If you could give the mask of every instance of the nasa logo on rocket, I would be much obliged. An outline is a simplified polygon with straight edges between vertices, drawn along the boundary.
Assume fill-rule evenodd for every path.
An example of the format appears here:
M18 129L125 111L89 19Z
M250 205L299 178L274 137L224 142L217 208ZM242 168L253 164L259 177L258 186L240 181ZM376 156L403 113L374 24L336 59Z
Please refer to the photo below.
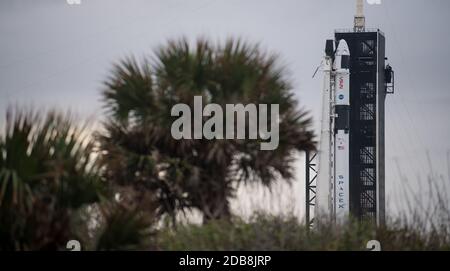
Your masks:
M339 89L341 89L341 91L344 87L344 78L343 77L339 77Z
M345 139L341 137L337 137L336 139L337 145L338 150L344 150L345 148Z

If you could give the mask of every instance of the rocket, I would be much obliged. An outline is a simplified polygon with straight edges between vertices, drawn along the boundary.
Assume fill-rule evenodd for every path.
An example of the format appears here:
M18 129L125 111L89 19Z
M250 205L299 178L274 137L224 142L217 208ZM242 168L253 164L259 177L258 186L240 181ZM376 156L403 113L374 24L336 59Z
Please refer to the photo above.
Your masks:
M334 155L335 160L334 167L335 171L334 178L334 184L335 204L334 204L336 220L345 219L349 214L349 158L349 141L350 119L350 73L349 69L350 59L350 52L347 44L345 40L340 40L335 55L335 59L333 64L333 68L335 73L335 84L334 111L335 115L334 128L335 146Z
M327 216L337 221L344 222L349 215L349 175L350 169L349 158L350 104L350 52L347 44L345 40L340 40L335 51L334 48L334 41L328 40L326 48L326 54L323 67L324 75L324 85L322 94L323 98L321 132L319 150L319 167L317 183L317 201L316 216L319 217Z
M321 128L318 152L318 163L317 186L315 216L328 219L332 214L334 202L330 197L334 194L334 187L333 189L334 180L332 172L332 166L334 162L334 149L333 145L334 139L334 134L332 126L333 121L332 114L332 105L331 101L334 101L334 94L333 90L334 86L331 85L333 63L334 55L334 40L327 40L324 59L322 62L323 73L322 108Z
M387 94L394 94L394 72L390 66L385 66L385 35L379 30L366 30L363 9L363 0L357 0L357 10L353 30L335 30L334 39L326 40L325 52L321 63L314 73L313 77L321 67L323 74L321 129L318 148L315 155L306 155L306 192L306 216L308 224L317 225L323 222L341 224L348 222L350 216L360 221L375 222L379 225L385 224L385 109L384 100ZM314 223L309 214L312 207L314 211Z

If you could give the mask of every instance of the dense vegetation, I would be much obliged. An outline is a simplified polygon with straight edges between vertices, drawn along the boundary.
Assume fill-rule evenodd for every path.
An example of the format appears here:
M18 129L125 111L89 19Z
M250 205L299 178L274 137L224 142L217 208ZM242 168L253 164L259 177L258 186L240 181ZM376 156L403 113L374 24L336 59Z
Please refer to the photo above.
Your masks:
M200 251L205 250L251 250L311 251L322 250L331 251L339 250L362 251L368 250L367 243L371 240L379 240L382 250L406 251L411 250L417 251L428 250L450 250L450 234L448 225L444 228L429 230L423 230L420 225L409 225L399 221L391 223L383 227L377 227L356 222L336 227L333 223L323 223L321 228L309 229L294 216L275 216L257 212L249 222L237 218L232 221L216 221L203 225L189 224L175 228L163 228L157 235L155 239L157 249L162 250Z

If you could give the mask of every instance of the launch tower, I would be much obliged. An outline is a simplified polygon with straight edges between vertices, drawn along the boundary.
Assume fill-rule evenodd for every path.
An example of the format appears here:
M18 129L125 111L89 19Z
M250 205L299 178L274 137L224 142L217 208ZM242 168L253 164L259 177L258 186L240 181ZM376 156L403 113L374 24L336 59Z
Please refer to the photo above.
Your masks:
M343 115L339 107L339 95L333 95L338 91L336 81L339 71L332 69L331 73L324 67L325 78L324 99L330 97L328 105L324 102L323 107L330 106L323 112L322 131L321 142L318 153L319 161L319 166L315 169L316 163L310 158L315 156L308 153L306 161L307 177L306 183L307 195L306 203L307 213L307 221L312 222L310 211L314 207L317 216L319 212L330 215L334 220L339 214L339 202L345 202L349 215L362 221L367 221L383 225L385 218L385 103L386 95L394 92L394 74L391 67L385 64L385 34L378 29L366 29L362 0L358 0L353 29L335 30L334 41L327 41L325 61L330 60L335 63L337 46L340 42L345 41L350 52L349 59L349 112L345 114L346 122L348 117L348 145L343 146L348 149L348 155L344 158L337 155L338 151L335 147L339 142L340 138L331 136L333 130L339 129L340 124ZM349 192L341 193L337 190L342 182L339 178L343 179ZM343 174L340 165L348 165ZM319 173L311 175L310 168ZM346 199L337 201L338 196ZM330 47L334 49L332 54Z

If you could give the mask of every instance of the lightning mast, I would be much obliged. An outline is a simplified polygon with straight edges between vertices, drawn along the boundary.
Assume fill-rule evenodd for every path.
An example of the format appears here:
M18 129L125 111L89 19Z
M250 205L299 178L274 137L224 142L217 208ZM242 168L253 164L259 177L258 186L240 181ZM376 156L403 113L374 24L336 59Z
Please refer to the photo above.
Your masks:
M357 32L364 32L365 30L365 24L364 7L363 0L357 0L356 3L356 14L354 18L354 31Z

